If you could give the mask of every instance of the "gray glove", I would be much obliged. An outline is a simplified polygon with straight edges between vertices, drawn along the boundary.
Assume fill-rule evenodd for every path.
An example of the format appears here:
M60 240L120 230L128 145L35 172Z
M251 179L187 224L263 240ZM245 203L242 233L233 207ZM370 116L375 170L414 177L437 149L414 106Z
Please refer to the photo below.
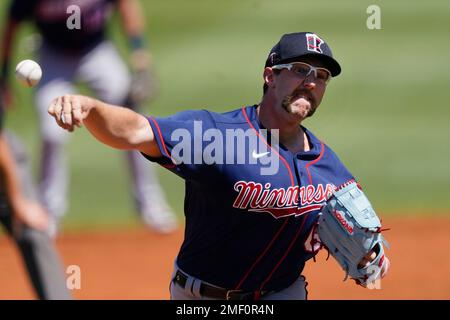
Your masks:
M158 84L153 72L151 69L143 69L137 71L133 73L129 93L129 101L133 104L139 106L152 100L156 97L158 90Z
M359 284L366 286L371 283L380 278L382 270L387 261L384 252L383 243L388 245L381 234L381 223L379 219L366 196L354 180L350 182L336 189L328 200L320 215L318 223L318 234L323 245L328 249L330 254L335 258L344 270L346 274L345 280L349 276ZM376 253L376 258L362 266L361 263L372 250Z

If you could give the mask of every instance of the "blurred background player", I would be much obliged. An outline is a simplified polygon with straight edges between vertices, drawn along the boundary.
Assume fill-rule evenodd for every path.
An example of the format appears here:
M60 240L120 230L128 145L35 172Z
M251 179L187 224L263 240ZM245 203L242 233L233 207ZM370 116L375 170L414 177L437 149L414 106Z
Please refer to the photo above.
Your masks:
M129 106L134 109L149 99L154 90L154 81L151 75L151 57L145 46L143 10L137 0L14 0L10 4L3 40L2 61L2 72L0 78L0 90L5 101L11 100L7 80L9 61L13 40L19 24L24 21L29 20L33 22L42 36L42 44L39 50L38 60L44 72L43 78L36 90L35 103L38 110L42 140L40 183L40 196L50 215L50 234L56 234L61 218L67 210L68 181L69 177L66 160L63 153L63 147L68 138L68 134L60 130L47 114L47 107L53 99L62 94L76 92L74 82L81 82L87 84L97 97L112 104ZM168 233L177 228L177 221L166 201L165 196L159 185L154 167L150 167L137 152L129 152L127 156L133 180L134 197L139 212L144 222L157 232ZM106 28L113 9L118 9L131 49L130 62L133 73L131 74L116 48L106 37Z
M48 215L36 199L36 195L29 170L26 154L15 136L10 133L6 134L2 129L3 119L3 108L0 102L0 221L12 238L16 242L35 292L39 299L64 300L72 298L66 286L66 281L61 262L52 240L46 232L48 225ZM10 149L10 145L14 145L14 149ZM9 143L14 140L13 144Z

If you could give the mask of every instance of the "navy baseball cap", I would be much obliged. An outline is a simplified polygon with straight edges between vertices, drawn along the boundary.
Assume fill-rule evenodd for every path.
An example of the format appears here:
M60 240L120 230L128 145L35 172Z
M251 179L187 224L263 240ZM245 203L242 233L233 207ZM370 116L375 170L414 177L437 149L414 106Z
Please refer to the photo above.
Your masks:
M324 40L314 33L310 32L299 32L297 33L292 33L283 35L277 44L272 48L266 61L265 67L270 67L278 64L294 62L303 57L308 56L313 56L321 60L334 78L341 73L341 68L338 62L334 59L330 48Z

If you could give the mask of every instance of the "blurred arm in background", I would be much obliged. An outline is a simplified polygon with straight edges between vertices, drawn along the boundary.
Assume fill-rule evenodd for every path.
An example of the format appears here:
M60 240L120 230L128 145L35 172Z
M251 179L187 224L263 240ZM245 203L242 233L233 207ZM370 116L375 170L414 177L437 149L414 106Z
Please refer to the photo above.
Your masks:
M62 263L52 240L47 234L48 222L48 215L37 201L32 199L29 188L30 173L25 167L27 162L17 148L17 143L13 143L12 136L1 132L1 118L0 121L0 222L16 243L18 247L30 281L38 299L61 300L72 299L71 294L66 286L65 275ZM2 117L0 109L0 118Z
M0 97L1 101L5 107L10 107L12 103L12 97L10 87L8 81L10 59L14 37L18 28L19 23L10 17L5 20L4 31L0 40L0 63L1 67L0 74Z
M157 85L152 68L152 57L147 47L145 31L145 23L144 10L141 4L138 0L118 0L118 7L124 30L128 38L129 44L132 51L130 61L131 67L133 72L133 76L130 91L129 103L138 106L153 99L157 92Z
M4 191L2 190L5 194L11 207L14 218L24 223L30 227L40 230L46 230L48 222L48 216L44 209L35 201L27 199L22 190L20 183L18 170L12 153L6 139L5 135L2 131L2 124L0 124L0 174L2 179ZM11 15L7 15L1 40L0 41L0 63L1 67L0 80L0 108L3 108L2 112L12 105L12 97L10 87L8 81L10 60L12 52L13 42L20 22L15 20ZM2 122L3 120L3 113L0 117Z
M4 190L1 190L6 196L11 207L14 218L30 227L40 230L45 231L48 223L48 216L43 208L35 201L30 200L25 197L22 191L18 177L19 177L18 171L10 149L6 141L4 134L0 133L0 175L3 180L3 185Z
M131 65L134 71L148 68L151 64L151 55L146 46L145 33L145 19L143 13L143 8L138 0L118 0L118 6L120 15L125 32L128 37L129 43L132 50L131 57Z

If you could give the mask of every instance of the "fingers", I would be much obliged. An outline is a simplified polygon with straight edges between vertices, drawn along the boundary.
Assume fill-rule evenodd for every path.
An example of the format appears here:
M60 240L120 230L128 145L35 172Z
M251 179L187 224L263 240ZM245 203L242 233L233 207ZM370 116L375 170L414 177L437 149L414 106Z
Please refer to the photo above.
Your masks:
M75 126L81 127L82 123L82 114L81 105L79 97L70 95L65 95L54 100L51 104L48 109L48 113L53 116L59 126L68 131L71 132L73 131Z
M16 217L18 221L34 229L42 231L47 231L49 223L49 218L47 213L43 207L39 204L32 201L28 202L28 201L24 203L23 211L18 213Z
M75 99L73 102L72 107L72 117L73 125L77 126L79 128L83 125L83 121L81 105L79 99Z
M381 278L383 278L387 275L390 265L390 261L385 255L385 260L382 267L381 274Z
M374 259L375 261L376 256L376 252L372 250L361 260L358 266L358 268L363 268L369 265Z
M48 111L49 114L54 117L56 113L55 111L57 99L54 99L51 103L47 111Z
M72 124L72 101L70 96L64 96L62 100L62 105L63 103L61 118L62 121L66 126L69 129L73 127Z
M62 99L63 98L59 97L53 101L48 110L49 114L53 116L58 124L59 125L62 127L63 125L62 121L61 123L62 105Z
M29 224L36 229L46 232L44 231L48 230L49 224L49 217L46 211L45 210L40 204L36 203L32 203L31 206L33 217L29 220Z

